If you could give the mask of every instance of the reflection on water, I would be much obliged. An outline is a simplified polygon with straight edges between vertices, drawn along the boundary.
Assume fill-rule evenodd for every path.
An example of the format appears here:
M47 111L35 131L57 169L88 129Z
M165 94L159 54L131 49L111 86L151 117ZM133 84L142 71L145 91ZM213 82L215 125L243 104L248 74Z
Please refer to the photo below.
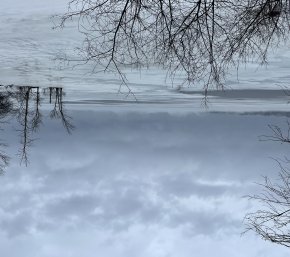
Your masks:
M42 123L43 117L41 110L41 103L49 99L49 103L52 107L49 116L52 119L56 119L60 120L63 126L68 133L71 133L74 127L72 123L71 118L65 111L63 100L64 93L62 87L49 87L41 90L39 87L7 85L9 86L1 86L0 99L0 119L10 123L14 118L18 123L20 128L18 129L20 140L20 145L19 154L21 161L27 165L29 148L35 139L34 136L39 129ZM0 150L0 157L1 161L0 168L1 172L8 164L9 157L5 154L4 150ZM0 146L5 147L5 143L1 143Z

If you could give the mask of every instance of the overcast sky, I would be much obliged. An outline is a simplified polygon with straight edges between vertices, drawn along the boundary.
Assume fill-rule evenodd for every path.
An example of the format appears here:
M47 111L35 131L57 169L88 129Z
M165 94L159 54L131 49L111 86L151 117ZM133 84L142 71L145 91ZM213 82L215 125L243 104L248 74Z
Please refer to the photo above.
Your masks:
M10 130L5 137L10 145L8 149L13 159L12 163L0 180L0 248L3 256L17 257L46 256L92 257L97 255L109 257L137 256L146 257L193 256L239 257L246 256L257 257L288 256L286 249L263 241L251 233L241 236L243 229L242 219L248 211L255 210L257 206L247 201L243 196L260 190L253 182L261 182L261 175L275 176L278 168L270 157L281 157L288 147L270 142L259 142L257 136L270 133L266 125L272 123L285 126L285 117L251 115L209 114L130 113L110 112L81 112L75 111L73 116L76 129L72 135L67 135L58 121L46 121L30 151L30 163L28 167L19 166L19 160L13 155L19 147L17 132Z

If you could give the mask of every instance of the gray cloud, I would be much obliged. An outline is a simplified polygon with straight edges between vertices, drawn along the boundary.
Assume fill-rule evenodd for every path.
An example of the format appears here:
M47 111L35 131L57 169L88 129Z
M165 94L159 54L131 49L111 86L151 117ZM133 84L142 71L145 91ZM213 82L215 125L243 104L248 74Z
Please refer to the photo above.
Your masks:
M33 227L34 220L33 219L32 213L28 211L21 211L21 210L17 213L13 215L10 215L2 220L0 224L0 228L7 233L8 237L12 237L20 235L29 233L30 231Z
M36 235L47 237L66 235L64 241L73 237L82 241L85 233L86 238L98 235L95 241L103 245L97 246L110 256L122 256L121 252L134 255L138 252L137 245L145 251L138 256L151 256L157 253L159 248L163 249L159 256L174 256L170 251L171 247L164 242L180 241L189 250L179 256L189 256L191 247L189 241L202 242L204 237L210 245L219 237L221 244L226 244L229 237L236 237L234 243L239 242L239 235L242 230L243 213L252 208L242 196L258 189L251 183L259 179L260 174L270 174L275 167L266 156L279 155L285 148L270 142L258 142L258 136L267 132L266 124L284 120L273 116L258 117L223 114L182 115L134 113L84 112L74 112L73 117L77 128L72 136L68 136L59 128L59 124L48 121L40 132L31 151L31 163L29 167L19 167L17 159L0 179L0 213L2 237L15 241L34 238L31 242L38 242ZM43 256L56 256L66 248L50 238L52 252L47 253L43 250ZM240 248L245 254L250 252L243 250L251 241L245 240ZM229 251L219 250L215 256L221 256ZM103 240L110 242L111 250L106 246ZM86 242L76 252L83 251ZM165 244L157 248L159 240ZM147 237L152 237L152 241L146 243ZM202 252L206 248L193 248ZM64 256L78 256L72 254L64 253ZM259 250L265 247L261 241ZM178 246L171 251L176 253ZM12 132L7 139L13 138ZM86 257L93 254L86 252ZM257 256L257 251L251 256ZM125 244L121 247L118 242Z

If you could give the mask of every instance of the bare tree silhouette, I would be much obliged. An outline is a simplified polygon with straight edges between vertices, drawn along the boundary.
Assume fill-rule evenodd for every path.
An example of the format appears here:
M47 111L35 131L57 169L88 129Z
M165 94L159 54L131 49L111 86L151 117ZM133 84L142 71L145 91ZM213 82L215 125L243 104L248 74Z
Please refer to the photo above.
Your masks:
M49 87L49 103L53 104L54 108L53 109L50 113L50 117L55 119L59 119L61 120L64 127L70 135L74 128L73 124L71 122L71 118L66 112L64 108L63 101L63 94L64 96L63 89L60 87Z
M289 169L290 161L286 156L283 160L276 160L280 169L277 180L274 180L264 176L264 182L258 185L262 186L262 191L260 194L247 196L250 200L254 200L262 205L261 209L246 215L244 220L246 227L246 231L253 231L260 236L262 239L270 241L274 243L290 247L290 167ZM289 135L290 125L288 121L288 127L286 131L277 126L269 126L274 135L268 136L262 136L261 139L275 141L283 143L290 143Z
M0 153L0 174L2 174L7 166L8 166L10 158L1 148ZM6 147L7 145L3 143L0 143L0 147Z
M7 115L9 113L13 110L13 105L8 96L5 92L1 92L0 95L0 124L3 123L2 119L4 119ZM0 148L1 146L0 153L0 174L4 172L4 170L9 163L9 157L5 152L3 148L5 148L7 145L1 141L0 142ZM1 131L3 129L1 128L0 128Z
M39 98L39 87L21 86L17 86L14 95L18 105L17 108L17 120L21 126L20 131L21 145L21 149L19 150L19 154L22 162L26 165L28 164L28 149L32 144L34 140L31 134L38 128L41 121L41 116L39 112L40 99ZM35 100L35 108L31 108L31 101Z
M223 88L224 76L229 67L255 58L264 63L266 59L269 47L275 47L288 38L289 32L289 0L246 0L242 1L232 0L227 1L219 0L197 0L193 1L177 0L162 0L152 1L130 0L70 0L68 12L60 17L61 21L59 26L63 28L68 20L78 19L78 30L85 36L83 46L80 50L81 61L88 62L92 61L97 64L100 70L118 71L124 83L127 79L122 71L122 67L147 67L151 65L157 65L167 69L173 77L180 70L185 71L189 83L202 83L206 91L211 84L218 88Z
M56 87L44 88L41 95L40 87L8 85L9 86L0 85L0 126L4 117L15 117L21 127L18 130L20 134L20 142L21 146L19 150L20 162L27 165L29 161L29 149L35 139L34 136L42 123L43 116L40 108L43 101L43 96L45 97L49 96L49 103L53 105L53 109L50 113L50 118L60 119L64 127L68 133L71 133L74 128L70 117L66 112L64 108L63 97L64 93L62 88ZM10 157L0 148L0 173L4 171L4 169L8 164ZM0 140L0 147L6 147L7 145Z
M31 123L32 123L32 127L31 125L33 131L36 131L39 127L42 122L42 115L40 111L40 106L41 100L40 96L39 87L36 87L36 91L34 95L34 101L35 105L34 110L36 111L34 111Z
M34 140L33 134L37 131L42 123L43 116L40 109L41 104L42 100L40 91L40 87L24 86L15 86L13 85L9 87L9 92L10 96L15 102L15 106L14 110L17 120L20 125L20 138L21 148L19 149L19 153L21 161L27 166L29 160L28 155L28 149L31 147ZM63 92L62 88L51 87L43 90L43 95L47 97L47 90L49 90L49 101L50 105L54 96L53 110L50 113L50 118L56 118L61 120L63 125L69 134L74 127L71 122L71 119L64 110L62 97L64 93Z

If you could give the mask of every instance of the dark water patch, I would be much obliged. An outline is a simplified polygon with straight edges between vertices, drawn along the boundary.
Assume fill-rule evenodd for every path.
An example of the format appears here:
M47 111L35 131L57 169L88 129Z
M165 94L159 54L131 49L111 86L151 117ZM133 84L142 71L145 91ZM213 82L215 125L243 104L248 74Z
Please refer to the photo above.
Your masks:
M266 89L239 89L235 90L211 90L207 92L207 96L210 97L217 97L229 99L264 99L283 98L289 98L289 90L280 89L278 90L272 89L274 90ZM179 92L183 94L198 95L204 95L204 91L198 91L182 90L182 88Z

